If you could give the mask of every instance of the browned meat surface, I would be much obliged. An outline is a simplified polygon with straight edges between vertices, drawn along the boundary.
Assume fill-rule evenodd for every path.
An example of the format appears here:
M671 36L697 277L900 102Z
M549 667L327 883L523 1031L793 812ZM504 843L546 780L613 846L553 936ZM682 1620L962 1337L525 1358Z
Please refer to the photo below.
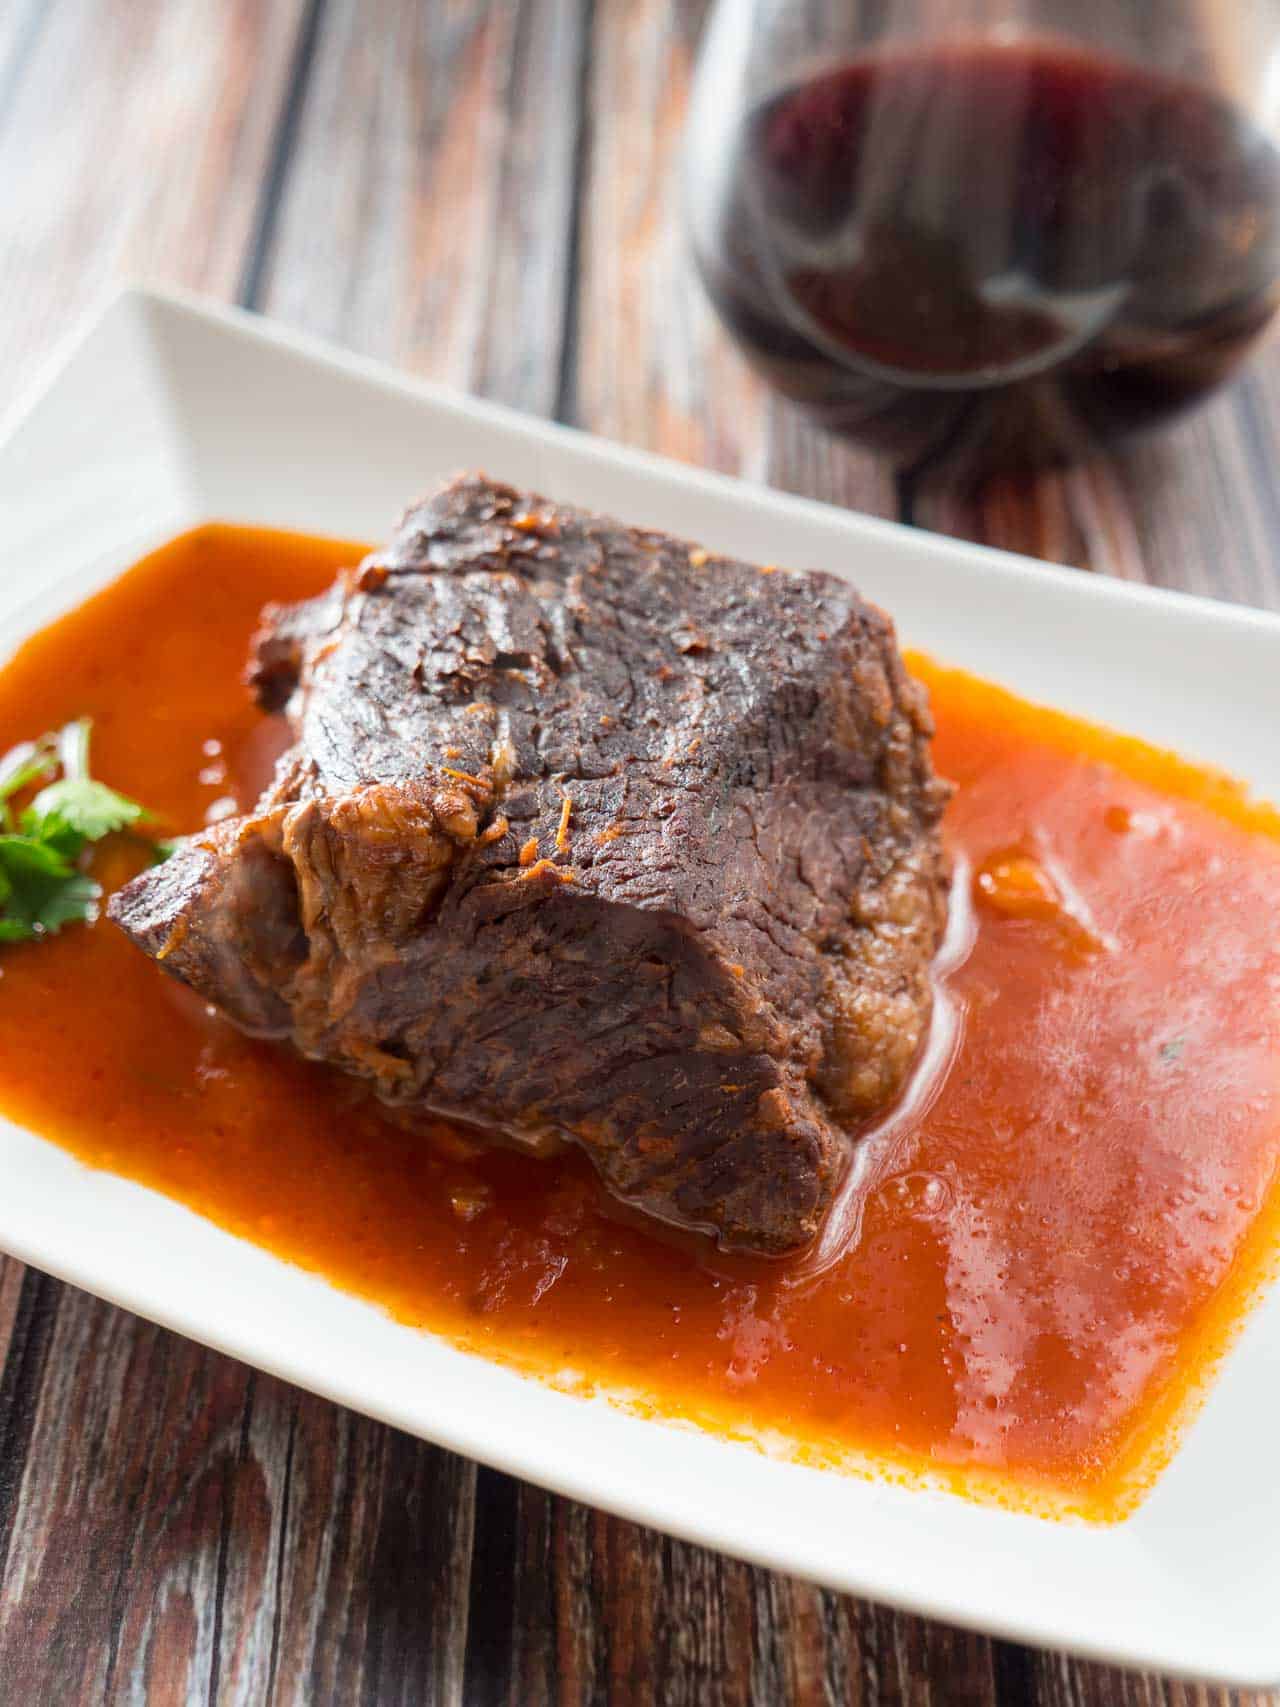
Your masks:
M897 1095L930 1018L929 966L945 917L945 881L937 827L946 794L931 772L925 699L903 670L890 621L835 577L767 572L472 476L410 511L394 541L314 602L266 611L250 675L263 706L286 712L297 738L254 814L194 835L113 899L110 913L141 947L239 1023L369 1079L389 1103L455 1113L528 1141L566 1135L583 1146L613 1191L663 1218L714 1232L725 1245L770 1252L796 1248L814 1234L847 1162L853 1131Z

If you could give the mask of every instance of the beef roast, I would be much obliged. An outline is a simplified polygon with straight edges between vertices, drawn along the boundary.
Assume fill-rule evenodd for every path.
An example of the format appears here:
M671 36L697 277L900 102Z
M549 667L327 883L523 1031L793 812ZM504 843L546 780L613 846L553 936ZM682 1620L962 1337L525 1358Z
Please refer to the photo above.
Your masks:
M931 770L926 699L903 670L890 621L838 578L757 568L472 476L409 511L395 539L316 600L266 610L249 675L263 708L286 713L296 739L254 812L193 835L113 899L110 914L144 950L240 1024L367 1078L390 1104L453 1114L527 1142L567 1136L584 1147L612 1191L662 1218L713 1232L725 1246L780 1253L811 1238L837 1187L857 1128L896 1096L930 1019L930 964L945 917L945 881L938 829L946 792Z

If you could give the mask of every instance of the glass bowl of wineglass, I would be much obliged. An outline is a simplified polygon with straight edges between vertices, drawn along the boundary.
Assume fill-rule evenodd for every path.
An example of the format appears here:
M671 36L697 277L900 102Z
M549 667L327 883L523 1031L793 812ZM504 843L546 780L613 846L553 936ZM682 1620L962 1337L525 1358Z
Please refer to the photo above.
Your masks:
M726 327L769 381L829 429L872 444L904 464L1036 462L1079 458L1113 437L1155 426L1205 397L1236 369L1280 304L1280 155L1274 138L1280 94L1280 16L1272 0L928 0L717 0L700 53L686 140L687 199L696 264Z

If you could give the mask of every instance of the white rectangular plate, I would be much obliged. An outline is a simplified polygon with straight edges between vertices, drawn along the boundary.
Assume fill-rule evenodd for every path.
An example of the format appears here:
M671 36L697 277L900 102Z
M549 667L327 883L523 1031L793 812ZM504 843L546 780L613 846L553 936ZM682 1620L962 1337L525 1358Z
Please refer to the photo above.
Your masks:
M1271 616L1057 570L708 475L413 383L246 316L136 292L115 301L0 443L0 653L172 533L212 518L285 526L354 538L383 536L405 503L443 476L468 466L755 560L843 572L896 616L905 640L1028 694L1227 766L1280 800L1280 746L1275 737L1280 621ZM217 1229L155 1193L84 1167L43 1139L0 1121L0 1245L21 1258L183 1333L418 1435L590 1503L763 1564L948 1620L1100 1657L1248 1683L1280 1680L1280 1481L1273 1458L1280 1377L1280 1295L1258 1309L1171 1467L1133 1518L1110 1529L1058 1523L771 1460L747 1447L626 1415L602 1401L573 1398L454 1350Z

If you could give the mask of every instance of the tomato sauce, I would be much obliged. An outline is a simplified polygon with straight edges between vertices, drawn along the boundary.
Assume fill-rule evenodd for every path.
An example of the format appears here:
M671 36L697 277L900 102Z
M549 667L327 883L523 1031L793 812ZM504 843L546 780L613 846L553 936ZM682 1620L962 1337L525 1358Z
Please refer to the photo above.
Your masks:
M946 827L956 859L957 953L944 987L955 1036L914 1105L866 1141L868 1161L823 1261L731 1258L614 1205L576 1154L545 1162L477 1144L444 1124L415 1136L383 1118L361 1088L274 1045L244 1038L102 922L0 952L0 1110L89 1162L141 1181L410 1322L530 1371L824 1464L945 1484L978 1497L1103 1519L1124 1515L1156 1472L1214 1362L1274 1264L1280 1093L1280 819L1220 774L1022 701L961 673L912 659L934 695L938 768L959 785ZM360 548L309 538L209 526L176 541L27 643L0 675L0 750L84 713L94 718L94 774L150 805L165 830L181 831L255 799L285 734L253 708L239 677L260 605L313 594ZM98 853L98 874L110 887L140 866L138 845L120 836Z

